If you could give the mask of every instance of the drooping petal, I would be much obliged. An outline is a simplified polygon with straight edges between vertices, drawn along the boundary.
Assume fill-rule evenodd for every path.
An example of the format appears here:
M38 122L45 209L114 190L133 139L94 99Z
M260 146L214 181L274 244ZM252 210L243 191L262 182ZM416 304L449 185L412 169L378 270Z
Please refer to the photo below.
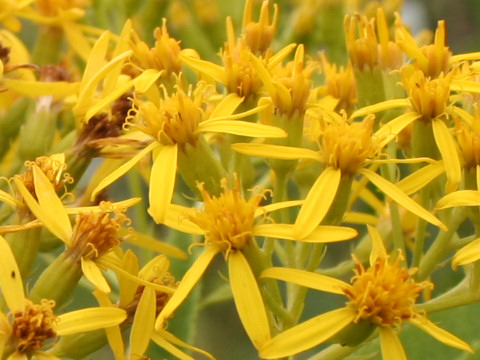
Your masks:
M331 277L312 272L299 269L275 267L264 270L260 277L263 278L271 278L284 281L317 290L337 294L344 294L344 289L349 289L351 285L341 280Z
M374 263L375 265L377 259L386 259L387 257L387 253L380 235L377 229L376 228L369 225L367 225L368 232L372 243L372 248L370 254L369 260L370 266L374 266Z
M81 263L82 271L85 276L96 288L105 293L110 293L110 288L105 278L96 264L91 260L86 259L82 256Z
M64 236L59 238L68 244L72 234L72 227L64 206L58 196L51 182L42 170L35 164L32 168L35 187L35 192L39 204L46 216L41 219L41 220L48 229L53 228L61 230ZM47 218L48 216L48 222L46 223Z
M444 121L440 119L434 119L432 122L432 127L435 140L444 162L447 179L446 188L446 192L449 193L457 189L461 178L461 167L455 143Z
M407 358L402 345L394 329L390 327L386 326L384 327L380 327L380 341L382 357L383 360L407 360Z
M279 334L266 343L260 350L260 357L267 359L275 359L288 356L302 352L322 343L338 333L352 322L356 316L356 312L352 309L345 307L322 314L297 325Z
M437 218L401 191L393 184L383 178L379 175L368 169L364 168L359 170L359 173L365 176L371 182L381 190L384 194L388 196L402 206L416 215L445 231L447 230L446 226Z
M460 190L448 194L443 197L439 200L435 206L435 209L439 209L437 210L448 208L462 206L480 206L480 192L476 190Z
M125 310L112 307L99 307L95 308L89 308L73 311L59 315L56 322L55 331L59 336L71 335L72 334L89 331L103 328L117 325L124 321L127 317Z
M465 265L471 263L480 259L480 238L477 238L456 252L452 260L452 266L455 270L458 266Z
M416 317L409 320L410 323L416 326L430 335L439 341L449 346L472 353L474 353L474 351L470 345L465 342L454 335L443 329L439 327L425 317Z
M317 179L311 188L299 213L295 223L295 233L298 240L304 238L308 235L319 225L327 213L334 199L341 180L341 171L328 166Z
M328 243L341 241L353 238L359 233L355 229L347 227L333 226L325 226L321 225L316 228L307 236L301 239L302 242L315 243ZM296 236L293 224L259 224L254 227L252 234L254 236L262 236L266 237L290 240L295 240Z
M231 148L236 151L245 155L262 157L274 159L287 160L291 160L308 159L316 161L322 161L322 158L318 152L308 149L299 148L268 144L248 143L238 143L232 144Z
M158 152L153 162L150 179L149 192L149 205L148 212L157 224L162 224L165 220L166 212L171 201L173 194L175 184L178 148L176 144L172 146L163 146Z
M153 142L147 146L143 149L137 154L100 181L96 187L92 192L91 201L93 201L100 192L109 185L125 174L143 158L147 154L155 149L161 145L157 142Z
M70 242L70 237L68 233L68 230L63 227L63 224L59 223L54 214L53 219L51 214L44 211L26 188L22 181L19 178L15 177L14 182L17 188L30 210L48 229L52 233L67 244L71 243Z
M11 312L22 310L25 304L23 284L19 269L10 247L5 239L0 235L0 289L6 303Z
M164 321L170 317L173 313L182 303L199 280L214 257L219 251L219 249L215 247L206 247L202 253L195 261L183 277L179 285L167 303L158 316L155 325L155 329L158 331L163 328Z
M235 251L230 253L228 259L229 277L232 293L239 317L247 334L254 346L258 349L270 339L270 332L268 318L258 284L249 264L241 251Z
M424 187L440 175L445 172L445 169L443 161L436 161L435 163L427 165L412 173L397 183L396 184L397 187L406 194L410 195L418 191Z
M152 334L151 338L155 343L166 351L175 356L175 358L182 360L195 360L194 358L188 355L176 347L166 340L163 336L163 332L154 331Z
M287 133L282 129L274 126L235 120L206 120L199 125L196 131L199 132L207 132L224 133L242 136L255 137L278 138L282 138L287 136Z
M130 334L130 342L129 355L131 359L133 354L137 356L144 354L149 344L152 332L153 332L155 319L156 301L155 291L153 289L146 287L143 291L136 309Z

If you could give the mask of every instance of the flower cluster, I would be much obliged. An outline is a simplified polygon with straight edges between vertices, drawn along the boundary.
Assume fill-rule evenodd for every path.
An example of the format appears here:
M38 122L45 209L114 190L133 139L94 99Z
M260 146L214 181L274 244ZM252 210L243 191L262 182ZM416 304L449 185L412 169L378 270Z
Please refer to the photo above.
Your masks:
M176 358L181 359L308 358L315 360L368 356L379 347L382 360L405 359L421 340L411 335L411 325L434 338L445 357L425 351L422 356L450 359L478 351L475 314L468 305L480 303L480 52L454 54L446 44L446 22L438 21L435 31L412 35L402 20L400 1L290 0L246 0L226 5L219 0L123 1L0 0L0 360L96 358L100 351L117 360ZM458 311L471 321L458 329L448 319L452 311Z

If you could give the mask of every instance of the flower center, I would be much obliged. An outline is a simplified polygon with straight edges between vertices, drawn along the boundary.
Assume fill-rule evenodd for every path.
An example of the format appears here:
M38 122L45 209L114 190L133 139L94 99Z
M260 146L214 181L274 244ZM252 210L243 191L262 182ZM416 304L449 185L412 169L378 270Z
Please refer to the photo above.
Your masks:
M17 340L16 349L21 353L26 354L31 353L41 348L45 340L55 338L56 334L54 330L55 318L53 311L55 304L54 300L49 300L43 299L40 304L35 304L28 300L24 310L13 313L13 334Z
M265 191L255 194L248 201L242 196L238 180L235 177L232 188L227 187L227 179L222 179L221 183L223 192L219 197L213 197L204 189L203 184L199 184L199 188L204 202L203 210L199 212L190 220L206 231L205 242L218 246L224 251L238 250L246 246L251 237L255 216L255 212L260 202L264 197Z
M403 258L400 255L393 264L388 264L388 258L377 258L374 265L365 270L361 263L354 256L355 266L355 274L352 279L352 287L345 290L345 295L351 299L346 305L357 309L357 315L355 322L362 320L367 320L379 326L399 326L403 322L417 315L418 311L415 308L415 304L420 292L426 288L433 287L429 281L417 283L411 278L412 272L407 269L399 266Z
M81 213L76 215L76 219L72 237L72 243L70 247L67 251L69 255L75 258L83 257L90 260L94 259L107 252L115 246L119 244L121 240L119 239L118 231L123 224L131 221L123 214L116 211L112 217L111 212L103 211L98 213Z

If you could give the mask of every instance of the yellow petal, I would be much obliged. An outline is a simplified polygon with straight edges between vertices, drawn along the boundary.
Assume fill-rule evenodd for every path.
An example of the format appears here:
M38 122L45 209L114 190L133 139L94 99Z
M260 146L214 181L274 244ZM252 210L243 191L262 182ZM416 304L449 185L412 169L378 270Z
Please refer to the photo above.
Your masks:
M226 73L223 67L207 61L195 58L188 56L181 56L181 61L186 64L190 67L197 71L205 74L211 77L222 84L226 84L227 80L226 79Z
M79 83L71 83L62 81L54 82L49 82L31 81L6 78L2 78L2 86L20 94L31 97L37 97L47 95L52 95L56 100L64 98L77 92L79 88Z
M164 224L165 225L179 231L191 234L204 235L205 231L195 224L189 220L190 216L195 216L197 210L193 208L180 206L181 205L170 204L168 208Z
M344 223L359 224L365 224L374 225L378 224L379 220L380 219L376 216L371 214L358 212L351 211L347 211L345 214L342 222Z
M196 132L208 132L223 133L243 136L254 137L279 138L286 137L287 133L280 128L274 126L235 120L206 120L199 124Z
M178 346L180 346L186 349L194 351L199 353L212 360L216 360L215 359L212 355L207 352L203 350L190 345L184 342L165 330L160 330L158 333L160 336L169 342Z
M446 188L446 192L449 193L457 189L461 178L461 167L455 143L444 121L440 119L436 119L432 121L432 128L436 143L444 162L447 179Z
M125 229L125 231L120 231L121 234L128 235L123 240L139 246L142 248L151 250L160 253L173 257L180 259L187 259L187 254L180 249L170 244L165 242L135 231L130 229L128 230Z
M295 223L295 233L298 240L304 238L308 235L319 225L327 213L334 199L340 183L341 175L341 171L328 166L317 179L311 188L299 213Z
M161 145L156 142L152 142L133 157L110 174L102 179L93 191L92 190L91 201L93 201L100 192L109 185L125 174L143 158L147 154L155 149Z
M149 190L149 205L148 212L157 224L162 224L165 220L165 215L172 198L175 184L178 149L176 144L172 146L163 146L155 157L151 171Z
M454 335L443 329L437 326L425 317L417 317L409 320L409 324L410 323L418 327L439 341L449 346L472 353L475 353L471 346L462 340L458 338Z
M65 208L66 213L70 215L75 214L82 212L97 213L101 213L105 212L105 208L100 206L87 206L83 207L69 207ZM142 198L138 197L134 197L129 199L111 203L111 208L116 209L126 209L137 204L141 202Z
M0 191L0 202L2 202L8 204L12 209L16 209L19 204L19 202L11 195L1 190Z
M273 211L290 207L299 206L303 204L305 200L293 200L289 201L285 201L276 203L269 204L262 207L258 207L255 211L255 217L261 216Z
M17 350L11 354L10 354L6 360L28 360L28 356L26 354L22 353Z
M236 93L231 93L223 98L215 107L211 114L210 114L209 118L213 119L214 118L228 116L232 114L243 101L244 99L243 97L239 97Z
M379 148L382 148L401 132L405 128L410 124L422 116L414 112L409 112L404 114L393 119L387 123L381 126L381 128L376 131L373 137L380 139Z
M85 276L96 288L105 293L110 293L110 288L101 271L95 263L91 260L86 259L82 256L81 261L82 272Z
M127 317L125 310L112 307L99 307L95 308L88 308L69 312L58 316L55 328L55 332L60 336L69 335L113 326L119 324L124 321Z
M389 182L377 174L372 171L365 168L359 169L359 173L365 176L371 182L376 186L386 195L411 212L443 230L446 231L447 227L437 218L401 191L393 184Z
M480 206L480 192L476 190L459 190L461 191L456 191L446 195L439 200L435 206L435 209L442 209L460 206Z
M268 318L260 291L255 277L249 265L242 252L238 251L230 253L228 259L229 277L232 293L239 317L247 334L254 346L258 349L270 339L270 332Z
M70 237L65 229L62 225L58 223L56 218L51 218L51 215L47 213L41 208L37 202L26 188L22 181L19 178L15 177L14 182L18 191L19 191L30 210L48 229L52 233L67 244L71 243L70 242Z
M355 311L349 308L340 308L312 318L285 331L276 336L266 343L260 350L260 357L267 359L275 359L288 356L302 352L322 343L326 341L346 327L353 321L356 315Z
M18 266L10 247L5 239L0 235L0 289L7 305L11 312L13 312L24 309L24 292L22 280Z
M315 243L328 243L346 240L355 237L358 233L355 229L346 227L334 226L318 226L307 236L301 240L302 242ZM254 227L252 235L255 236L261 236L273 238L292 240L296 240L294 229L294 225L290 224L259 224Z
M158 316L155 325L156 330L158 331L163 328L164 322L167 319L172 316L173 312L179 307L199 280L202 275L214 257L219 251L219 249L215 247L206 247L202 253L195 261L183 277L179 285Z
M299 269L274 267L264 270L260 277L263 278L271 278L284 281L317 290L337 294L344 294L344 289L348 289L352 286L345 282L332 277L327 276L312 272Z
M248 143L235 143L230 147L234 150L245 155L262 157L275 159L288 160L310 159L316 161L322 161L322 159L318 152L308 149L299 148L268 144Z
M390 327L379 327L380 331L380 341L382 357L383 360L407 360L403 347L395 331Z
M133 83L135 88L135 91L139 93L143 93L147 92L150 87L153 86L160 76L161 76L162 72L155 69L147 69L142 72L139 76L135 78Z
M62 235L61 239L68 244L72 234L72 227L64 206L55 191L50 181L43 171L35 164L32 169L35 187L35 192L40 206L45 214L41 220L48 229L53 228L61 231ZM48 223L44 222L48 219Z
M471 263L480 259L480 238L477 238L456 252L452 260L452 266L454 269L461 265L465 265Z
M154 331L151 338L156 344L174 356L178 359L183 360L195 360L194 358L188 355L176 347L166 340L163 336L163 332L160 332Z
M132 355L139 356L144 354L149 344L151 335L154 329L156 302L155 292L153 289L146 287L141 296L137 307L135 313L130 335L130 344L129 355L132 359Z
M119 304L122 309L132 301L136 291L138 287L138 283L131 279L125 277L120 274L117 275L120 290L119 293ZM121 265L122 269L134 276L138 275L139 269L138 258L132 250L128 249L123 256Z
M404 107L409 107L410 103L408 99L401 98L403 99L393 99L372 105L366 106L357 110L353 112L350 118L362 117L370 114L379 112L395 108Z
M424 187L440 175L445 172L445 169L443 161L436 161L435 163L427 165L412 173L397 183L396 184L397 187L406 194L410 195L418 191Z
M386 259L387 255L383 242L379 233L377 229L369 225L367 225L368 232L372 243L372 247L369 258L370 266L374 266L374 263L375 265L377 259Z
M91 52L92 48L89 42L80 29L80 27L72 24L65 24L62 28L69 44L70 48L74 51L87 63L89 55Z

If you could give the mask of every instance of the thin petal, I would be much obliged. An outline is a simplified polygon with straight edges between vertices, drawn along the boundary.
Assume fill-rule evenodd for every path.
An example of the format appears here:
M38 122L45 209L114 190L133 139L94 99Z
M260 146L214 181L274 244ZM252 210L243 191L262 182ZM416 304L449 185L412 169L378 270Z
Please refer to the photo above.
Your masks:
M11 195L4 191L0 190L0 202L2 202L8 204L12 209L16 209L19 204L19 202Z
M429 164L412 173L397 183L396 184L397 187L406 194L410 195L418 191L424 187L440 175L445 172L445 169L443 161L438 161L432 164Z
M243 101L244 99L243 97L239 97L236 93L232 93L222 98L223 99L219 102L210 115L209 118L214 118L227 116L232 114Z
M417 317L409 320L410 323L418 327L439 341L449 346L472 353L474 353L474 351L470 345L465 342L454 335L443 329L439 327L425 317Z
M461 167L455 143L444 121L440 119L436 119L432 121L432 128L436 143L444 162L447 179L446 188L446 192L449 193L457 189L461 178Z
M22 280L18 266L10 247L5 239L0 235L0 290L10 311L13 312L23 309L25 304L24 297L24 292Z
M54 228L60 230L64 234L60 238L66 243L68 243L72 234L72 227L64 206L58 196L51 182L42 170L35 164L32 169L35 187L35 192L40 206L45 213L45 215L41 220L47 228ZM48 223L44 222L48 219Z
M166 351L173 355L178 359L183 360L195 360L194 358L188 355L173 345L165 339L162 337L163 333L160 333L156 331L155 330L152 334L152 339L155 343Z
M220 66L211 62L195 58L188 56L181 56L181 61L186 64L190 67L197 71L205 74L211 77L222 84L226 84L226 73L223 67Z
M276 203L269 204L262 207L258 207L255 212L255 217L261 216L273 211L290 207L299 206L303 204L305 200L293 200L289 201L285 201Z
M340 183L341 177L341 171L328 166L317 179L311 188L299 213L295 223L295 233L298 240L304 238L308 235L318 226L325 216L330 208L334 199Z
M270 332L268 318L260 291L255 277L248 263L243 254L239 250L229 254L228 260L229 278L233 296L239 317L247 334L254 346L258 349L270 339Z
M401 191L393 184L383 178L379 175L370 170L364 168L359 170L359 173L365 176L371 182L376 186L386 195L411 212L443 230L446 231L447 227L437 218Z
M129 235L124 238L124 241L132 243L137 245L143 248L147 249L173 257L180 259L187 259L187 254L180 249L170 244L141 233L128 229L130 230L120 231L120 233L124 235Z
M112 307L98 307L96 308L88 308L69 312L58 316L55 331L60 336L69 335L113 326L117 325L124 321L127 317L125 310Z
M149 344L152 332L153 332L155 319L156 301L155 291L153 289L146 287L141 295L140 300L136 309L130 335L130 345L129 354L131 359L133 354L137 356L143 355Z
M353 238L359 233L355 229L347 227L333 226L323 226L323 225L316 228L307 236L301 240L302 242L315 243L328 243L341 241ZM294 225L290 224L259 224L254 227L252 235L255 236L261 236L273 238L292 240L296 240L294 229Z
M386 259L387 255L383 242L379 233L377 229L369 225L367 225L368 232L372 243L372 247L369 258L370 266L374 266L374 263L375 265L377 259Z
M158 333L166 340L171 343L189 350L197 352L212 360L216 360L215 359L212 355L205 351L196 347L190 345L184 342L170 333L164 330L160 330Z
M253 137L280 138L286 137L287 133L280 128L274 126L235 120L208 120L201 122L196 131L199 132L210 132L231 134L235 135Z
M403 347L395 331L390 327L380 327L380 341L382 357L383 360L407 360Z
M381 127L373 136L376 138L381 140L378 146L380 148L382 148L401 132L405 128L416 120L422 116L414 112L409 112L404 114L393 119L387 123L381 126Z
M215 247L206 247L202 253L195 261L183 277L179 285L158 316L155 325L157 331L163 328L164 321L172 316L173 312L179 307L199 280L214 257L219 251L219 249Z
M96 288L105 293L110 293L110 288L101 271L95 263L91 260L86 259L82 256L81 263L82 271L85 276Z
M442 209L460 206L480 206L480 192L476 190L459 190L461 191L456 191L446 195L439 200L435 206L436 210Z
M351 285L341 280L331 277L312 272L299 269L275 267L264 270L260 277L263 278L271 278L284 281L317 290L337 294L344 294L344 289L350 289Z
M151 170L149 192L149 205L148 212L157 224L162 224L165 220L166 212L171 201L173 194L175 184L178 148L176 143L175 145L162 147L156 156Z
M48 82L32 81L2 78L2 85L10 90L23 95L31 97L37 97L47 95L53 95L54 99L61 99L76 93L79 88L79 83L72 83L60 81L58 82Z
M308 149L299 148L268 144L246 143L238 143L232 144L231 148L236 151L245 155L261 157L284 160L291 160L308 159L316 161L322 161L322 159L318 152Z
M480 238L477 238L456 252L452 260L452 266L454 269L461 265L465 265L471 263L480 259Z
M161 76L162 72L155 69L147 69L142 72L142 74L134 79L134 83L135 91L141 93L145 93L151 86L155 84L159 77Z
M120 290L119 293L119 307L124 308L133 300L137 287L138 289L138 283L131 279L125 277L120 274L117 275ZM129 249L124 254L121 265L122 269L134 276L138 275L139 270L139 266L138 259L134 252Z
M155 149L160 146L158 142L152 142L133 157L110 174L102 179L93 191L91 197L92 202L100 192L109 185L128 172L132 168L147 154Z
M362 117L370 114L379 112L395 108L404 107L409 107L410 103L408 99L401 98L403 99L393 99L372 105L366 106L357 110L353 112L350 118Z
M179 231L191 234L202 235L206 232L197 225L189 220L190 217L196 215L196 209L188 207L184 207L180 205L170 204L168 208L164 224L165 225Z
M326 341L346 327L354 320L356 314L354 310L345 307L322 314L297 325L279 334L266 343L260 350L260 357L267 359L276 359L296 354L309 349Z

